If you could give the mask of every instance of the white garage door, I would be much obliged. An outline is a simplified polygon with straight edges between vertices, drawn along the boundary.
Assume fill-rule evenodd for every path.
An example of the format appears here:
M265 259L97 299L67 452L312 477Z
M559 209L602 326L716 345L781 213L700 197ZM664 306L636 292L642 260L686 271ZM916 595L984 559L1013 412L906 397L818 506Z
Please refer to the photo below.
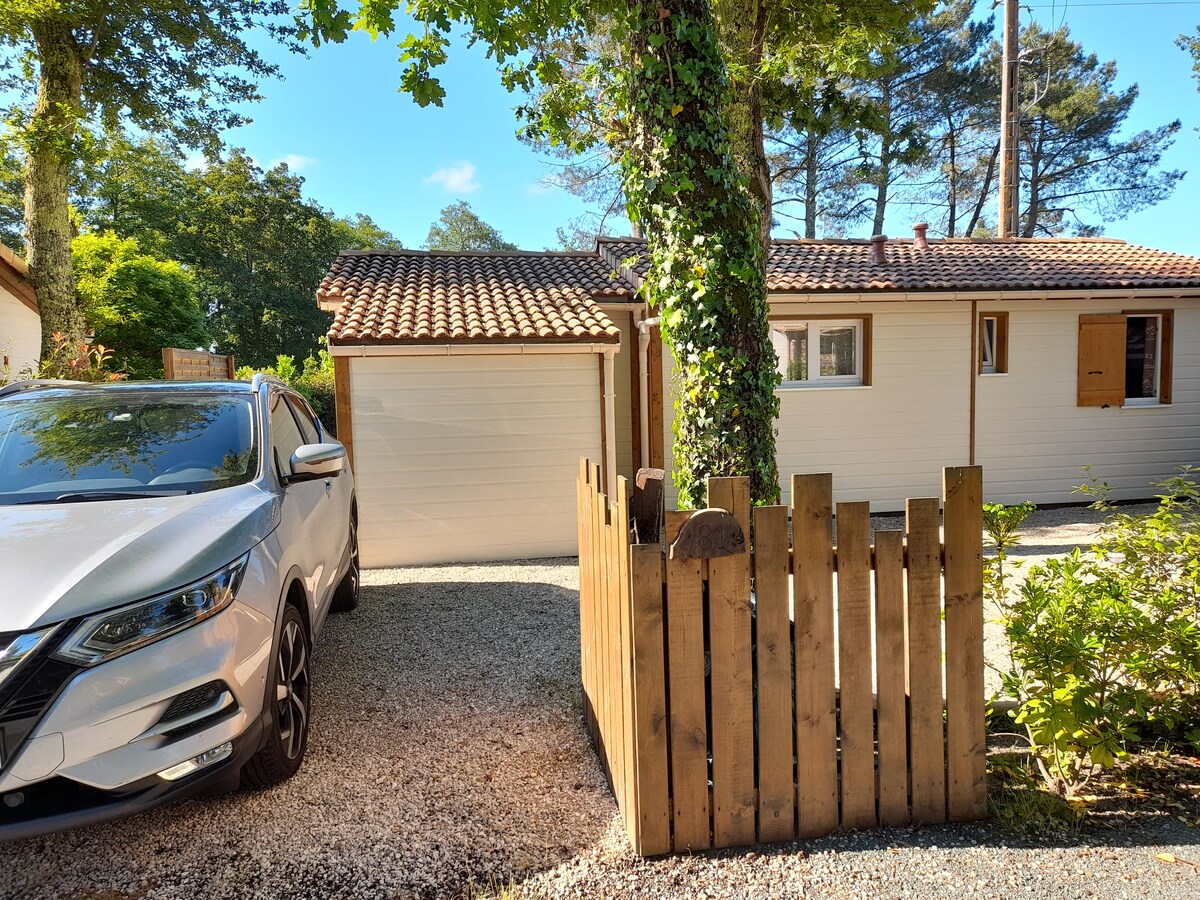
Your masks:
M359 508L362 562L367 567L573 555L577 552L575 483L580 455L598 460L601 451L599 365L593 353L546 355L353 357L350 364L354 439L354 460Z

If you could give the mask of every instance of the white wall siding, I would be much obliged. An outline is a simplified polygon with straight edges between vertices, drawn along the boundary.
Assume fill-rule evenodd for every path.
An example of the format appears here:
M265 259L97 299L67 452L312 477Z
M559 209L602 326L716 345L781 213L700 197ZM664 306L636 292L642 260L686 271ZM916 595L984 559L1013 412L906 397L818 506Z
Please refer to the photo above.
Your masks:
M780 415L777 425L777 456L783 504L790 503L790 475L833 472L836 501L870 500L873 511L900 510L908 497L940 496L942 467L967 464L969 453L970 308L941 303L815 305L776 303L772 316L832 315L851 319L872 313L872 382L870 386L779 389ZM665 363L667 391L666 448L671 448L670 418L676 392L669 357ZM673 484L667 484L668 504L673 505L678 497Z
M580 455L599 460L601 418L598 356L577 353L556 355L430 356L352 358L350 362L356 475L363 563L370 567L573 555L577 552L575 483Z
M21 374L26 368L35 366L40 355L41 324L39 315L28 308L19 298L0 285L0 369L4 358L8 356L10 372L13 377Z
M870 500L873 511L901 510L907 497L940 496L942 467L966 464L969 457L970 309L946 303L896 303L892 304L794 307L786 312L802 319L806 313L855 317L872 314L872 385L862 387L781 389L777 452L784 502L789 504L791 474L833 472L835 501Z
M986 308L1009 312L1009 374L980 377L978 386L977 461L984 466L985 491L989 500L1013 503L1027 498L1038 503L1076 502L1085 499L1071 489L1085 480L1080 469L1090 463L1094 475L1111 485L1115 499L1148 498L1155 493L1151 483L1172 475L1180 465L1200 463L1200 308L1167 301L1117 301L1106 305L1073 303L986 304ZM1077 358L1079 314L1175 308L1174 325L1173 405L1153 407L1098 408L1077 406Z

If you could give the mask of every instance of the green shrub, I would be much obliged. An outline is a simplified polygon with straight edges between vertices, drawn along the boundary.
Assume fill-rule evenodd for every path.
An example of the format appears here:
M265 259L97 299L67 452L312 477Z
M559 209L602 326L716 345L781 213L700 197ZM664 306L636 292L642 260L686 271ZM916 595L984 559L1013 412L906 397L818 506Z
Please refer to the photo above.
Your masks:
M336 436L336 415L334 365L332 356L323 348L315 355L310 355L304 362L302 369L297 369L294 358L287 355L278 355L275 366L258 369L248 366L242 366L237 369L235 377L242 380L249 380L256 372L276 376L306 397L330 435Z
M1012 571L1020 566L1019 561L1006 565L1009 553L1019 542L1019 529L1036 507L1030 500L1015 505L983 504L983 515L985 543L992 552L984 558L984 596L1002 610L1008 591L1007 583Z
M1200 575L1200 491L1194 470L1189 469L1163 483L1158 507L1152 515L1113 514L1106 523L1096 545L1031 570L1005 621L1011 654L1011 670L1004 678L1005 689L1020 701L1013 717L1026 729L1041 760L1043 779L1059 793L1072 796L1098 769L1112 766L1148 728L1175 731L1197 721L1200 713L1200 633L1197 604ZM1186 734L1189 741L1200 739L1200 728Z

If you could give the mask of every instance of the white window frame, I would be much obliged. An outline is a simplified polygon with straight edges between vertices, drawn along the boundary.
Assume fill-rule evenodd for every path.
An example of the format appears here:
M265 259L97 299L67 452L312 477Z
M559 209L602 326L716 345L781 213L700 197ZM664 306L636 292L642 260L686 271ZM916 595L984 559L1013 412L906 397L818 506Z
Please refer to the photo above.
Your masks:
M808 328L808 370L809 376L807 380L782 380L780 387L786 389L807 389L819 387L848 387L864 385L864 337L865 329L864 318L846 319L793 319L771 322L772 330L784 331L804 326ZM820 329L825 328L838 328L853 327L855 335L855 373L851 375L820 376ZM777 359L777 367L781 371L786 371L786 362Z
M1152 395L1148 397L1126 397L1123 406L1127 407L1150 406L1161 406L1163 347L1163 315L1158 313L1134 313L1125 313L1127 329L1129 319L1139 318L1156 320L1157 326L1155 330L1154 383Z

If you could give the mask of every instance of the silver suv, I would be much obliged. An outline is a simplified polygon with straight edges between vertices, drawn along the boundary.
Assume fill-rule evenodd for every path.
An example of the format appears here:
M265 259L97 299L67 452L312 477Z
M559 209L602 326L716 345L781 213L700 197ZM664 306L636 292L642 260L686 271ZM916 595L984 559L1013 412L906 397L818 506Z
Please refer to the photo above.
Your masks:
M312 701L309 663L313 638L329 611L350 610L357 604L359 576L354 489L344 446L329 438L304 398L273 378L255 377L252 382L121 383L100 385L29 382L0 388L0 838L22 837L128 815L206 787L276 784L296 773L305 754Z

